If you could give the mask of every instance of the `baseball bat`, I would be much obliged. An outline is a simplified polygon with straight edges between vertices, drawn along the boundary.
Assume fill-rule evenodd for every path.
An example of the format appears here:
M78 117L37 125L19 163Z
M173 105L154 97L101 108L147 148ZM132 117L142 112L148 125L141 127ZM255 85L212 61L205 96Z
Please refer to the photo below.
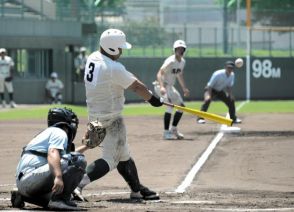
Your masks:
M163 102L163 104L177 109L182 111L187 112L191 114L196 115L202 118L213 121L219 123L224 124L228 126L232 126L233 121L232 119L228 119L224 117L214 114L206 112L205 112L198 110L185 107L184 107L177 105L165 102Z

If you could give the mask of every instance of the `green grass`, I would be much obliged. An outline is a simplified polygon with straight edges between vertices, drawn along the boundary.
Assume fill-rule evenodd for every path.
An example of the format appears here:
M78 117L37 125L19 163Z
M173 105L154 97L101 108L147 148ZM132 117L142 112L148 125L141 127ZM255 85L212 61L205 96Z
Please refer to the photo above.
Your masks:
M46 120L47 119L47 115L49 108L56 107L66 107L70 108L80 117L85 117L87 116L87 112L86 107L69 105L45 105L41 105L39 106L34 106L26 108L16 108L12 110L13 109L10 110L0 111L0 121L3 120L13 120L32 119L42 119Z
M293 113L294 111L294 102L293 100L291 101L253 101L245 105L241 108L239 112L242 113Z
M294 113L294 101L251 101L243 106L239 112L240 113ZM46 120L47 116L48 110L55 106L49 105L42 105L38 106L34 106L26 108L19 108L8 110L0 111L0 121L9 120L39 119ZM165 112L165 107L155 108L146 103L142 103L138 104L126 104L126 105L123 111L123 115L128 116L140 116L161 115ZM218 102L212 102L208 112L224 115L227 111L226 106L222 102L216 101ZM86 107L82 106L66 105L56 105L56 107L67 107L72 109L80 118L87 117L87 111ZM186 102L186 106L190 108L199 109L201 106L202 102L196 101L198 102ZM240 103L242 102L236 102L236 108Z

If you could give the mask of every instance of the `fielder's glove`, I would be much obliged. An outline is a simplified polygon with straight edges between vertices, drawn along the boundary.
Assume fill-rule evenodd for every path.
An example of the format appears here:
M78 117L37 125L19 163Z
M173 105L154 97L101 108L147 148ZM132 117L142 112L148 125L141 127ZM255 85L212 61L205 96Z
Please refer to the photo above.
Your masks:
M9 82L13 80L13 77L11 76L7 77L5 79L6 82Z
M96 147L100 145L103 141L106 135L106 129L103 127L101 122L97 121L93 121L89 123L88 123L87 127L88 129L86 138L82 140L82 144L86 145L87 147L91 149Z

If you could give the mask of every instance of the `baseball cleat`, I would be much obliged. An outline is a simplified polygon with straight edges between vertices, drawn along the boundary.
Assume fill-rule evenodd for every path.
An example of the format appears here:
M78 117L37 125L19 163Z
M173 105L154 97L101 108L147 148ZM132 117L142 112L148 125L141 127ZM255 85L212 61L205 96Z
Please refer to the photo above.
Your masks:
M198 119L197 122L199 124L205 124L207 122L203 119Z
M24 208L25 204L20 193L18 191L14 190L15 191L11 191L11 203L13 208L20 208L20 209Z
M15 108L16 106L15 102L14 101L10 101L10 106L11 108Z
M81 209L76 206L73 206L73 204L66 201L58 200L50 200L48 204L48 208L50 209L61 210L79 210Z
M141 187L140 191L136 192L131 191L130 198L133 200L141 200L139 199L148 200L158 200L160 199L159 195L155 192L149 189L148 188L141 185Z
M164 140L174 140L175 138L172 132L168 130L165 130L163 136Z
M72 196L73 194L73 200L85 202L89 202L88 201L87 199L83 197L82 193L82 189L78 187L73 191Z
M171 132L175 137L176 135L176 138L180 140L180 139L184 139L184 135L178 131L179 130L175 127L173 127L171 128Z
M242 120L238 118L237 118L234 120L233 121L234 124L238 124L242 123Z

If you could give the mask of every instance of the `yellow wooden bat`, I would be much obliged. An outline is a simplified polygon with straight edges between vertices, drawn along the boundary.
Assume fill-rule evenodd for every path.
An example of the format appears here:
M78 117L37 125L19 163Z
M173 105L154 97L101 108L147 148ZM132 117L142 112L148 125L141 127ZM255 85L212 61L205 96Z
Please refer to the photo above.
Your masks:
M198 110L185 107L184 107L177 105L165 102L163 102L163 104L168 106L173 107L179 110L190 113L191 114L196 115L202 118L213 121L219 123L224 124L232 127L233 121L232 119L228 119L224 117L214 114L206 112L205 112Z

